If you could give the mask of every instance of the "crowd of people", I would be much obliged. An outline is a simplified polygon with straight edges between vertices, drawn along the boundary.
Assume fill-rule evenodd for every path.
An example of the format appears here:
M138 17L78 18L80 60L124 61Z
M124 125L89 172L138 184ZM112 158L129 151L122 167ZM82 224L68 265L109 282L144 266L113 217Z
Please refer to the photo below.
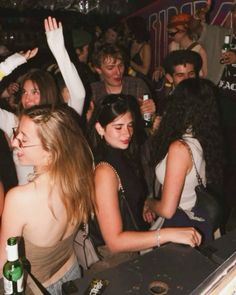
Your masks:
M1 144L0 149L0 214L1 218L0 241L0 269L6 259L5 246L7 239L13 235L23 238L26 257L31 266L31 273L51 295L61 294L61 286L64 282L82 277L81 269L73 248L73 240L81 225L89 223L90 233L101 259L89 271L97 272L137 256L141 251L160 246L168 242L186 244L193 247L210 242L214 239L214 228L206 211L195 207L197 197L195 191L198 181L195 172L196 168L204 184L216 197L221 199L223 218L217 223L223 235L229 212L229 207L234 203L234 178L236 174L235 143L236 40L236 4L232 4L232 29L227 29L209 25L195 16L179 14L171 18L168 27L170 40L168 53L161 65L151 74L151 46L144 20L140 17L132 17L125 22L109 28L96 40L84 29L72 31L71 48L65 46L62 23L50 16L43 21L50 54L37 68L33 61L38 54L39 48L32 49L11 55L0 63L1 95L2 99L0 111ZM153 80L165 79L166 90L162 97L156 98ZM226 34L231 35L231 50L221 54L220 49ZM208 31L217 35L218 45L213 48L206 42ZM146 113L151 115L151 123L148 127L143 123ZM218 56L212 65L211 56ZM217 66L220 70L211 76ZM143 95L148 95L148 100L143 100Z

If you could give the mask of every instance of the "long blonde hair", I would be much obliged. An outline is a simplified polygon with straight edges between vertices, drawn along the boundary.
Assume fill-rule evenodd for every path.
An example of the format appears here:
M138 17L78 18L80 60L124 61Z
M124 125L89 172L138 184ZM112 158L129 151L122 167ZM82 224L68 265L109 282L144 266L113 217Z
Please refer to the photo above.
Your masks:
M28 116L37 126L38 134L42 142L42 145L45 150L50 152L51 158L49 166L49 173L52 185L58 184L61 199L66 208L68 219L71 222L81 223L82 222L86 222L94 207L93 158L91 151L75 119L72 115L72 112L69 107L63 105L52 109L52 106L35 106L24 111L22 115Z

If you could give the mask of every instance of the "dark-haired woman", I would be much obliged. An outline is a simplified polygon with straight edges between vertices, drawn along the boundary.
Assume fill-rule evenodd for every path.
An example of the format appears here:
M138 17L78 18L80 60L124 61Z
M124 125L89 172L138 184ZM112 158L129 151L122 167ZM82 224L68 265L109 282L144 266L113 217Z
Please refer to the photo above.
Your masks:
M195 188L198 183L190 152L188 148L190 148L198 171L204 183L214 188L222 183L222 144L217 101L217 90L213 83L204 79L188 79L181 82L176 88L170 100L158 130L154 136L153 145L153 157L155 166L156 176L162 187L160 199L150 199L146 201L144 214L150 209L158 215L166 218L164 226L194 226L201 231L206 241L212 240L212 226L206 213L195 209L196 197Z
M124 252L136 252L168 242L174 242L187 244L192 246L199 245L201 241L199 233L192 228L172 228L148 231L148 225L144 221L142 217L142 213L144 202L146 197L143 182L138 163L139 161L137 145L137 122L139 119L137 111L139 109L136 104L136 100L124 95L112 94L106 96L100 104L96 106L90 121L89 136L90 141L95 157L96 164L95 175L95 190L97 210L96 215L101 233L96 232L96 238L98 249L102 255L109 255L113 252L119 253ZM130 219L130 215L120 207L120 201L121 185L137 226L136 228Z
M147 30L146 20L139 16L128 18L127 23L128 29L130 33L131 42L130 49L130 62L129 75L136 76L143 79L147 84L152 91L152 85L150 77L151 57L151 48L149 40L149 33Z

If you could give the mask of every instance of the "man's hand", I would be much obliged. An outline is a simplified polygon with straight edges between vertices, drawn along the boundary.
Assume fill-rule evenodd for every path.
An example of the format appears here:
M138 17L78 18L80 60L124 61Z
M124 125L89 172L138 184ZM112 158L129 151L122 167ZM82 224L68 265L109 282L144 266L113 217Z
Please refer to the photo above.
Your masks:
M224 53L223 53L221 57L221 63L228 65L231 64L236 64L236 51L228 51Z
M149 113L154 114L156 111L156 107L154 101L151 99L144 100L142 99L137 100L139 101L140 105L140 110L142 114L147 113Z

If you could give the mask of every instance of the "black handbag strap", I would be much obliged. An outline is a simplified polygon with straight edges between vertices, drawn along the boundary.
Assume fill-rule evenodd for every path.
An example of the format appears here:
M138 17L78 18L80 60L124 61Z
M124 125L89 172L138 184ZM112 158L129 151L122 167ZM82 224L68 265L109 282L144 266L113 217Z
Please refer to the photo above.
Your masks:
M200 44L196 41L192 43L185 49L187 50L191 50L196 46Z
M102 164L109 166L113 171L116 175L118 180L119 187L120 193L121 191L120 197L124 200L126 207L128 211L133 224L135 229L138 230L138 227L134 217L132 211L126 198L124 189L121 182L120 177L118 173L114 167L109 163L104 161L101 162L100 161L96 167L100 166L98 165L104 165Z
M197 169L195 161L193 155L192 151L190 147L186 141L182 140L180 140L186 147L188 150L191 157L192 161L195 171L198 182L199 185L203 185L202 179Z

